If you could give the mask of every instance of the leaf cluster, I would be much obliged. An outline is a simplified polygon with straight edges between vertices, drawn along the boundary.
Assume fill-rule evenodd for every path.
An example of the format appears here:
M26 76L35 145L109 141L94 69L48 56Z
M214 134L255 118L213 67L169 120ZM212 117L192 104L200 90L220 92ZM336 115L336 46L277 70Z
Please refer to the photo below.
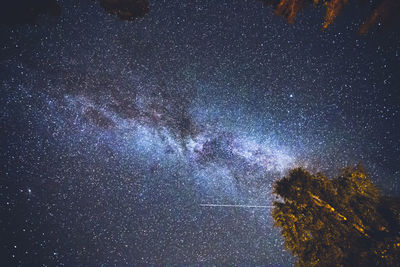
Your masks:
M286 247L298 258L297 266L372 266L395 266L391 263L400 262L400 237L399 233L400 227L400 202L396 199L382 196L379 190L368 178L364 170L361 166L345 168L339 177L330 179L321 174L313 175L301 168L294 169L285 177L275 183L274 191L283 201L274 203L274 208L272 214L276 225L282 229L282 234L285 240Z
M293 23L298 13L307 5L316 7L323 6L326 8L322 29L326 29L329 25L333 23L344 7L348 4L349 0L260 0L266 5L273 5L275 12L275 14L284 17L288 23ZM400 1L396 0L381 0L377 2L377 6L373 12L362 24L359 29L359 34L366 34L373 26L378 24L381 25L388 24L392 21L397 18L400 12Z

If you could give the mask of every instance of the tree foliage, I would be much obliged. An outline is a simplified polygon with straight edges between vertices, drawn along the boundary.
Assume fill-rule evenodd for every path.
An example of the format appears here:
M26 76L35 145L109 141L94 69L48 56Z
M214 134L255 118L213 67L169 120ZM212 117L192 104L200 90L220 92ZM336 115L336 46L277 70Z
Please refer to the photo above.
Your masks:
M313 175L301 168L294 169L285 177L274 184L274 193L281 198L282 202L274 202L274 208L272 214L275 221L275 225L281 227L286 246L298 259L296 266L397 266L400 262L400 201L394 198L382 196L379 190L369 179L361 166L346 168L338 178L330 179L321 174Z
M12 25L23 24L33 24L40 15L49 14L58 17L61 15L61 7L58 0L6 0L0 6L0 24ZM132 21L136 19L144 17L149 11L149 4L147 0L93 0L94 2L98 2L103 9L108 13L117 16L120 20L127 21Z
M98 0L101 6L109 13L113 15L116 15L119 19L124 20L131 21L140 18L144 17L149 11L149 5L147 0Z
M34 0L36 1L28 0L11 0L7 1L3 1L0 6L0 24L13 25L19 24L34 23L38 16L44 14L48 14L54 16L60 16L61 12L61 8L57 0Z
M61 8L57 0L7 0L1 5L0 14L0 24L14 25L16 24L33 23L39 15L46 14L50 14L56 16L60 16L61 12ZM322 28L325 29L332 24L341 11L350 0L259 0L265 4L274 6L275 14L284 17L289 23L293 23L296 16L306 5L311 5L316 7L322 5L326 7L324 22ZM149 11L149 5L148 0L92 0L98 2L105 10L108 13L116 16L123 21L132 21L145 16ZM372 14L364 22L361 26L359 32L361 34L365 34L376 24L384 25L399 17L400 13L400 0L373 0L373 3L376 7Z
M261 0L266 5L270 5L274 6L275 14L284 17L289 23L293 23L296 16L303 8L305 6L309 4L316 7L324 5L326 9L325 13L324 22L322 28L325 29L331 24L332 24L349 0ZM380 24L382 25L387 24L392 20L396 19L400 13L400 0L380 0L372 15L369 16L361 26L359 30L359 34L365 34L376 24Z

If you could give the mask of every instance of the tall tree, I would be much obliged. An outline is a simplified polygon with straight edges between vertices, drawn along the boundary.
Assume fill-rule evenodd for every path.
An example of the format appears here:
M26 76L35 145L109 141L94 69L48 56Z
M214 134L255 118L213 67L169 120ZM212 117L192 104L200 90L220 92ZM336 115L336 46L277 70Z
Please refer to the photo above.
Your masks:
M346 168L338 178L329 179L320 173L313 175L301 168L294 169L286 176L274 184L274 191L281 200L274 202L274 208L272 214L275 221L275 225L281 227L286 246L298 259L296 266L396 266L400 261L400 203L398 199L382 196L379 190L368 178L364 170L361 166Z

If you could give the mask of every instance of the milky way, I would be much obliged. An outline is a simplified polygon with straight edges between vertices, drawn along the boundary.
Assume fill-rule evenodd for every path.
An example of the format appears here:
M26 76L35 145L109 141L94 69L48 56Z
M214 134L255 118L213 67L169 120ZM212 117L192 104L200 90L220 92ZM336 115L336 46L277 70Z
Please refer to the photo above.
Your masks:
M293 167L302 166L314 171L322 171L330 175L350 164L363 163L373 179L386 193L399 194L400 128L400 81L396 71L400 69L400 41L398 32L389 31L361 37L355 33L359 26L353 18L364 14L352 14L351 22L344 19L322 33L320 16L304 11L292 26L272 14L271 9L255 1L202 1L183 4L179 1L151 2L150 12L145 18L132 22L123 22L107 14L92 2L83 1L76 6L62 2L63 14L60 19L42 17L37 24L0 28L4 43L1 48L1 117L2 139L1 228L2 259L5 263L86 265L210 264L291 265L294 260L285 249L278 229L274 228L269 208L275 198L271 192L273 183ZM220 207L202 205L207 203L227 205ZM248 209L228 205L248 205Z

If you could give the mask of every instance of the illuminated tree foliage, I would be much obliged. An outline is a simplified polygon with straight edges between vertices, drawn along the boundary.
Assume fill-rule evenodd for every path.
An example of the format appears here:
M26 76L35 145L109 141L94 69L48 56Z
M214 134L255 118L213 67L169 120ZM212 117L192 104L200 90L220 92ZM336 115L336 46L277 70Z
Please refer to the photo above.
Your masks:
M274 184L274 191L283 201L274 203L272 215L275 221L275 225L281 227L286 246L298 259L296 266L397 266L400 262L400 201L394 198L382 196L379 190L367 177L361 166L345 168L340 176L334 179L329 179L321 174L313 175L301 168L294 169L285 177Z
M289 23L293 23L296 16L304 6L309 4L316 6L324 5L326 7L326 11L322 28L325 29L331 24L332 24L345 5L348 3L348 0L261 0L266 5L272 5L275 9L275 14L284 17ZM359 32L361 34L365 34L376 24L386 24L400 15L400 0L380 0L379 4L372 14L361 26Z
M98 0L101 6L109 13L117 16L119 19L131 21L140 18L144 17L149 11L149 5L147 0Z
M379 23L383 25L387 24L393 20L400 15L400 1L398 0L383 0L380 4L374 11L372 15L361 25L360 30L359 29L360 34L366 34L370 28L374 25Z
M61 8L57 0L7 0L1 5L0 12L0 24L6 24L11 25L29 23L33 23L40 14L50 14L56 16L60 16L61 12ZM310 4L317 7L323 5L326 7L326 11L324 21L322 28L325 29L332 24L338 15L349 0L260 0L266 5L272 5L275 9L275 14L284 17L289 23L293 23L295 18L305 5ZM108 13L116 16L120 19L126 21L131 21L145 16L149 11L149 5L148 0L92 0L98 2L105 10ZM399 17L400 13L400 0L373 0L379 3L373 13L361 26L359 32L361 34L365 34L376 24L384 25Z
M0 24L13 25L30 23L28 24L34 24L39 15L49 14L58 17L61 15L61 7L58 2L58 0L6 0L0 4ZM149 5L147 0L93 0L94 2L98 2L100 5L108 13L116 16L120 19L126 21L132 21L136 19L144 17L149 11Z

